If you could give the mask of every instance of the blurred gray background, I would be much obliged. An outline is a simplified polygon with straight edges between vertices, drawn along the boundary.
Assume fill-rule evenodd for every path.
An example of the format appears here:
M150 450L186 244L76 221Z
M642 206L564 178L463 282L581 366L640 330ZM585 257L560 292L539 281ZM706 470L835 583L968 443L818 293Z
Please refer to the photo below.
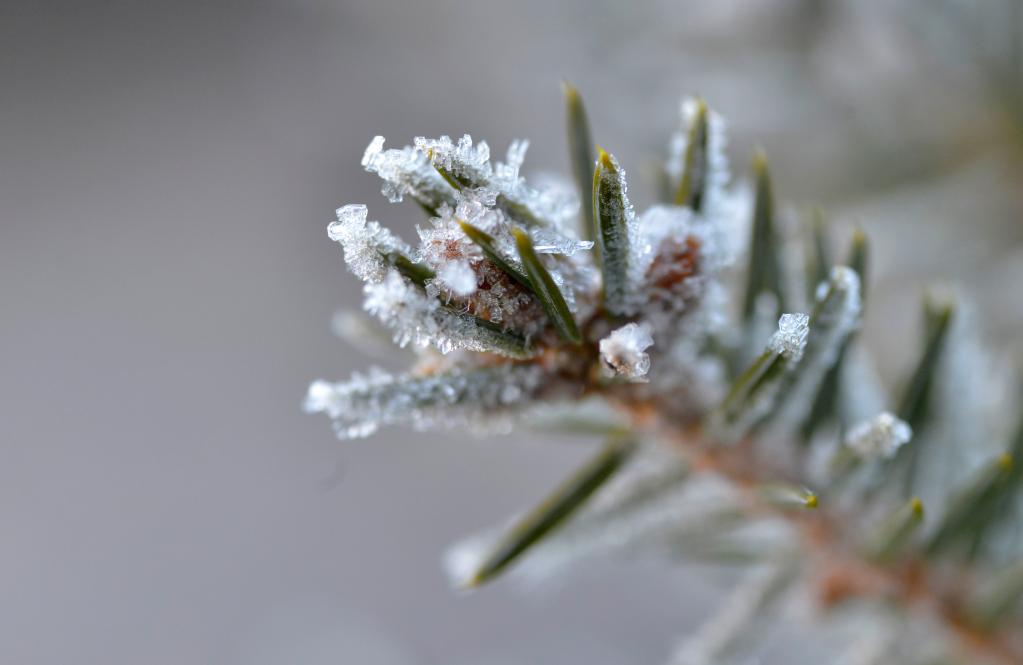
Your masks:
M373 665L647 664L663 662L676 638L697 624L719 598L713 576L647 561L599 565L538 596L499 583L469 597L449 592L438 561L447 543L527 505L586 454L588 442L547 440L527 432L480 442L461 435L389 431L367 441L337 443L324 419L302 415L299 405L311 378L340 378L372 362L331 335L329 321L337 308L356 306L360 290L324 231L336 206L366 202L373 217L409 233L420 217L413 205L389 205L358 161L373 134L402 145L414 136L471 133L501 153L511 137L532 138L527 168L566 170L559 81L567 77L583 90L596 137L629 169L634 203L652 202L652 167L661 155L683 93L701 93L732 122L731 154L740 176L755 144L769 151L780 193L798 212L819 203L831 213L842 239L852 223L867 227L878 247L869 335L885 338L883 369L891 379L907 364L899 344L917 329L916 301L929 278L959 283L985 313L984 328L996 352L1019 364L1023 276L1020 170L1023 12L1018 2L815 2L798 0L422 2L320 0L169 2L5 2L0 7L0 621L0 662L24 664L347 663ZM792 645L794 633L771 641L775 659Z

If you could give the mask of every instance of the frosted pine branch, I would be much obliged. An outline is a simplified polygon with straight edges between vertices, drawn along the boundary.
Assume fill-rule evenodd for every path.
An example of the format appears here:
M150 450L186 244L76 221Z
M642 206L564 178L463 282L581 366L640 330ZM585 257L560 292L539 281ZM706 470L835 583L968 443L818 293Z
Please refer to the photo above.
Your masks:
M725 155L726 123L703 99L683 100L679 128L668 143L666 199L637 211L629 197L626 170L610 153L596 147L578 90L565 85L572 181L530 182L522 175L527 141L514 141L503 162L493 161L485 140L418 137L401 149L385 149L383 137L374 137L361 160L392 203L410 199L426 212L413 246L368 217L366 205L345 205L327 229L352 273L364 282L364 309L417 355L409 372L396 375L375 371L337 383L318 381L310 386L305 408L329 416L340 438L365 436L384 426L506 428L540 410L600 401L605 407L598 422L575 428L605 434L608 441L580 470L521 518L453 547L446 564L458 583L482 584L507 571L511 579L550 580L589 556L629 554L761 567L676 654L677 663L730 663L757 651L757 638L779 599L796 599L813 617L841 623L851 602L869 617L889 617L900 629L846 654L844 662L885 662L889 654L907 654L908 636L931 647L926 657L973 663L1023 663L1023 543L1018 527L1023 511L1023 433L1009 381L988 356L965 307L927 299L918 343L906 342L903 351L914 369L900 386L881 385L867 346L852 341L864 314L868 241L857 231L843 265L830 265L828 224L818 215L804 245L777 206L766 157L755 155L750 182L733 181ZM799 270L790 265L792 256L811 256Z

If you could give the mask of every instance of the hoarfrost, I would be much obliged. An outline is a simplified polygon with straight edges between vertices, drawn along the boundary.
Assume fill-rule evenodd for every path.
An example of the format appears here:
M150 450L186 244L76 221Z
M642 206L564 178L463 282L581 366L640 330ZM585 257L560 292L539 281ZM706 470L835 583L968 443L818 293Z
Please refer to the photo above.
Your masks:
M415 149L432 161L436 165L453 174L456 179L469 181L474 186L479 186L491 178L490 151L488 144L483 140L474 146L471 136L466 133L455 144L449 136L442 136L437 139L428 139L424 137L417 137L414 141Z
M457 350L484 352L494 352L513 357L529 356L526 343L511 333L505 333L498 327L484 324L474 317L446 306L436 298L430 296L392 270L382 282L364 286L366 311L375 316L395 334L394 342L403 347L410 343L420 346L432 346L444 354Z
M537 230L531 234L534 241L534 249L537 253L546 254L558 254L566 256L575 256L578 252L593 249L594 241L581 241L570 238L545 230Z
M859 423L850 429L845 439L845 445L852 449L859 457L869 460L878 459L892 459L902 445L908 443L912 436L912 430L909 425L889 412L882 412L873 419Z
M477 276L467 261L454 261L446 264L438 271L437 278L447 289L457 296L469 296L477 291Z
M781 355L793 362L798 362L801 358L805 349L809 332L809 315L801 313L787 313L780 316L778 323L778 327L769 342L768 347L772 351Z
M444 180L422 153L408 146L402 149L384 150L384 137L376 136L371 142L364 153L362 165L368 172L375 173L383 180L382 193L392 202L401 202L405 196L410 196L422 205L433 210L446 203L450 205L454 203L454 191Z
M644 324L630 323L613 331L610 335L599 342L600 355L606 372L611 375L631 380L641 380L648 372L650 368L650 357L644 351L654 343L648 326Z
M385 255L394 251L407 256L411 251L407 245L375 221L367 221L368 212L365 205L357 204L349 204L337 210L337 220L328 226L328 235L330 239L341 244L345 261L351 271L363 281L372 282L381 282L391 268Z
M417 136L413 150L423 159L450 173L460 186L463 194L473 190L480 196L491 198L488 206L495 207L525 226L553 228L565 233L579 208L573 193L566 196L565 187L549 187L537 189L527 184L520 172L529 141L514 141L510 144L505 163L491 164L489 147L484 140L474 145L471 136L465 134L456 142L446 135L434 140Z

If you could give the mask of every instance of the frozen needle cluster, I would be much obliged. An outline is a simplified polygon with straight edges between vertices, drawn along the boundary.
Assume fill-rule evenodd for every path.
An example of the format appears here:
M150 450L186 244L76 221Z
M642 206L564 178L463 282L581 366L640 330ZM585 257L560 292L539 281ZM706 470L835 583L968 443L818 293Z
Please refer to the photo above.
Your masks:
M306 411L326 414L341 438L364 437L387 425L503 430L522 420L537 422L540 407L602 404L599 422L586 424L584 409L568 420L607 439L591 459L536 507L516 518L509 528L480 534L454 547L446 560L457 585L478 586L502 574L538 581L570 570L574 561L598 554L649 552L752 567L746 581L669 662L714 664L746 662L782 606L813 607L828 627L893 616L899 627L865 650L853 639L837 662L919 663L912 645L928 641L928 656L944 663L1023 663L1023 539L1020 534L1023 429L991 410L983 349L967 341L969 326L955 325L953 305L926 300L922 343L906 350L916 365L895 398L875 381L869 353L856 339L866 298L868 241L857 231L841 264L830 261L828 227L818 218L799 232L795 220L777 214L766 158L754 156L751 186L734 186L725 154L725 122L700 99L685 99L664 171L669 186L663 201L638 212L630 200L625 169L613 155L594 145L579 93L566 85L571 182L530 183L521 173L528 142L513 141L503 161L493 161L486 141L417 138L401 149L386 149L378 136L366 148L361 164L382 179L382 192L392 202L410 200L425 212L411 245L368 217L366 205L345 205L327 229L350 270L364 283L364 309L417 357L409 371L396 375L377 370L337 383L316 380L307 392ZM791 266L792 243L805 243L807 265Z

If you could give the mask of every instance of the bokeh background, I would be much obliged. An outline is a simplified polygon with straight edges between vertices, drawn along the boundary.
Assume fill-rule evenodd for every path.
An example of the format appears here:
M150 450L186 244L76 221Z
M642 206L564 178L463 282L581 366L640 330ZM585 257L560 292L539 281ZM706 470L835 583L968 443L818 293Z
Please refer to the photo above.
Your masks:
M696 625L719 599L715 576L651 560L601 564L536 595L500 583L469 597L450 592L438 563L447 543L529 504L588 452L588 442L555 440L529 432L477 442L460 433L387 432L368 441L337 443L326 421L300 412L305 386L314 378L340 378L373 362L398 367L401 358L370 359L332 336L329 323L336 309L356 306L360 290L324 231L336 206L366 202L373 217L409 233L420 218L414 206L388 204L358 160L373 134L400 145L418 135L473 133L501 153L511 137L532 138L527 168L566 170L559 81L568 77L584 92L595 134L629 169L634 203L652 202L654 174L683 93L701 93L730 120L732 161L741 177L754 145L768 150L781 194L797 213L816 203L826 208L842 240L853 223L868 229L878 250L867 334L882 340L882 372L895 379L904 367L923 286L933 280L961 285L996 355L1019 366L1023 317L1023 160L1023 6L1015 0L850 2L804 0L420 2L331 0L169 2L4 0L0 13L0 662L22 665L235 663L400 665L639 664L663 662L676 638ZM774 635L766 662L775 662L807 642L796 628Z

